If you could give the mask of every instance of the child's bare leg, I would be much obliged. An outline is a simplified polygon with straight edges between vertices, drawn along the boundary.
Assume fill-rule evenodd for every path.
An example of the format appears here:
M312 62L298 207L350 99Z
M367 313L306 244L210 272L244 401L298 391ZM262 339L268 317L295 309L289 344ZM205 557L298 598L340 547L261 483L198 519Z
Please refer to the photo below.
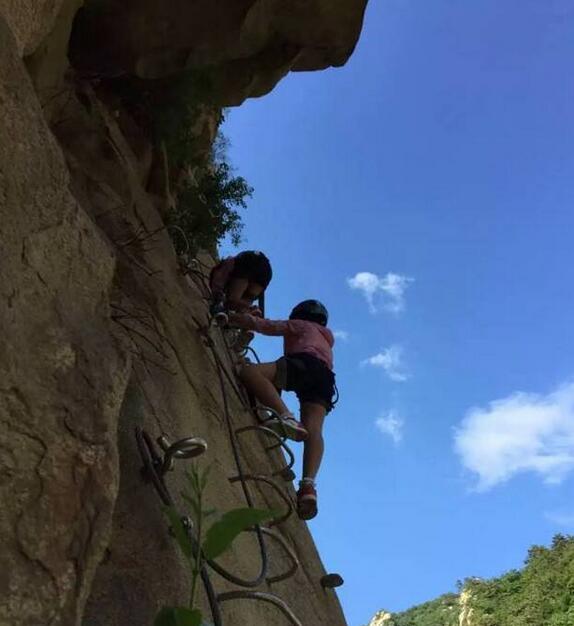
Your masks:
M322 460L324 449L324 442L322 433L323 425L326 414L326 409L321 404L306 402L301 404L301 418L303 426L309 433L304 445L303 466L303 471L302 478L314 480L318 473Z
M326 410L322 405L310 402L303 402L301 406L301 417L303 425L308 434L304 447L303 464L303 474L297 494L297 512L299 517L304 520L309 520L315 517L318 511L317 500L317 494L315 486L315 479L319 470L323 456L324 446L322 431Z
M273 362L254 365L249 365L243 366L240 372L240 378L247 389L264 405L274 410L280 417L290 412L282 400L280 395L272 381L275 380L277 365Z

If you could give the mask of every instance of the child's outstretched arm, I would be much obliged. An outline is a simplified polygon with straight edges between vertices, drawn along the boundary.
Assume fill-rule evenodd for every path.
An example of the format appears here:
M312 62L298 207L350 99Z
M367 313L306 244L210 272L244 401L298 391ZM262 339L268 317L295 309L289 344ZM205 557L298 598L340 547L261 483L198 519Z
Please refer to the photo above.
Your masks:
M284 336L291 331L292 321L282 320L275 321L253 316L248 314L242 314L232 313L229 317L229 321L230 325L247 330L252 330L259 333L270 336Z

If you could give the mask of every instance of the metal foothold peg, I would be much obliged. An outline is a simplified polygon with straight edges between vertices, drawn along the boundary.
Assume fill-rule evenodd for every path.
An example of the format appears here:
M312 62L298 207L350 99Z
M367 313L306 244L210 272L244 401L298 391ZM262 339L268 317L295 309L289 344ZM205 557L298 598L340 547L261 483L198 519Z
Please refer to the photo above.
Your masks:
M175 459L189 459L202 455L207 449L207 444L204 439L197 437L190 437L181 439L172 444L170 444L166 436L163 435L157 439L159 446L164 450L164 460L162 468L162 473L173 470L173 464Z
M338 573L331 573L323 576L320 581L321 585L324 589L333 589L341 586L345 583L343 579Z

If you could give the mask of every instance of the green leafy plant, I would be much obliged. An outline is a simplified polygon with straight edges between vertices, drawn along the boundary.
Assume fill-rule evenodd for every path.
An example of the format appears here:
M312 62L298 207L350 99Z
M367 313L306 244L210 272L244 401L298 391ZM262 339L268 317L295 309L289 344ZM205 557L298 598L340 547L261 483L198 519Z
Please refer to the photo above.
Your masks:
M220 108L212 104L212 87L208 73L197 70L184 72L180 77L170 79L169 83L162 86L160 96L156 100L153 113L155 138L157 143L164 143L170 160L170 166L178 170L184 167L199 164L202 159L202 143L196 127L198 120L202 117L214 118L218 127L224 120L224 115Z
M230 165L224 161L213 163L202 171L198 180L194 181L190 179L185 181L177 195L177 207L169 214L169 225L178 227L184 234L193 252L203 248L214 252L215 247L225 236L229 236L233 245L240 245L243 225L238 208L247 208L246 199L252 195L253 190L242 177L233 176ZM176 251L181 254L176 238Z
M242 176L235 176L227 157L228 140L219 129L212 145L208 146L211 136L205 137L201 120L214 119L218 130L226 117L220 108L212 104L212 89L209 73L196 71L187 72L171 85L156 114L156 143L165 145L171 171L175 179L176 208L168 216L169 225L181 229L193 253L200 249L215 251L215 247L225 236L229 236L233 245L239 245L243 226L239 209L246 209L246 200L252 196L253 190ZM180 237L174 239L176 250L180 254Z
M240 210L247 208L247 200L253 195L253 189L244 178L235 174L228 157L228 141L220 130L226 114L215 102L213 82L209 69L184 71L178 76L153 81L124 76L107 81L107 86L131 117L155 144L158 157L158 169L152 178L151 187L161 179L161 185L165 185L165 166L168 170L167 175L170 192L175 200L175 207L165 217L177 254L188 252L194 254L201 249L214 252L221 240L228 235L233 245L240 245L243 226Z
M164 511L168 519L176 542L190 567L192 578L189 605L185 607L163 607L154 619L154 626L208 626L203 620L202 612L196 608L196 598L199 579L206 560L216 559L228 549L240 533L275 516L275 512L246 507L234 509L223 514L206 529L206 522L217 514L216 510L205 508L205 493L208 483L210 467L201 470L194 464L186 474L190 488L181 493L183 500L189 505L193 527L193 532L173 507L165 507Z

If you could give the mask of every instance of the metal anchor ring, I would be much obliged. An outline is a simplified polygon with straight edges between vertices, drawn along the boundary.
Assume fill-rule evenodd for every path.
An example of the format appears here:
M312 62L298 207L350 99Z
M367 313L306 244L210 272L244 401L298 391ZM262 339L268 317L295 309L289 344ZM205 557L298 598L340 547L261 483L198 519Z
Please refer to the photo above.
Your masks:
M164 458L161 470L162 475L173 469L175 459L190 459L201 455L206 452L208 446L205 440L199 437L189 437L181 439L171 444L165 434L158 438L158 443L164 452Z

